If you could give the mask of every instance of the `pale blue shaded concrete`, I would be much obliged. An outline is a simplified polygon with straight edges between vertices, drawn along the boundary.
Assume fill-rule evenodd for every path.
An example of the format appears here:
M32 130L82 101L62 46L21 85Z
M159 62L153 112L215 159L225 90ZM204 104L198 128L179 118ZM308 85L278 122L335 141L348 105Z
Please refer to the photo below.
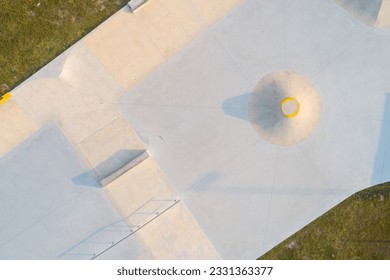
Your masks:
M390 146L390 121L383 121L382 124L381 131L377 147L375 166L371 181L373 185L381 183L390 181L390 150L389 152ZM390 93L386 93L386 100L384 106L384 113L383 118L388 119L390 115Z
M0 259L88 259L92 257L88 254L98 253L102 245L91 243L85 255L63 254L94 232L121 218L111 204L103 190L99 187L93 176L85 175L83 179L83 184L78 184L72 180L81 174L85 174L89 169L80 159L72 146L67 140L56 125L47 125L41 129L3 158L0 161ZM106 237L106 242L112 242L124 235L111 231Z

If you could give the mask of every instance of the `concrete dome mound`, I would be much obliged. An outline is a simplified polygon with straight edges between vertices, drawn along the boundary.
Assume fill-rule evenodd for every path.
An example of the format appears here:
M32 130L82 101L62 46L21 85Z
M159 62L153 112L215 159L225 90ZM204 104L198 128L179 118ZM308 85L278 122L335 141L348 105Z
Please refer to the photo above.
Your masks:
M319 122L321 113L321 103L320 96L315 87L311 84L309 80L302 75L296 73L283 71L271 73L263 77L259 82L250 95L248 107L248 117L254 130L265 140L275 145L285 146L289 146L297 144L301 142L313 132Z

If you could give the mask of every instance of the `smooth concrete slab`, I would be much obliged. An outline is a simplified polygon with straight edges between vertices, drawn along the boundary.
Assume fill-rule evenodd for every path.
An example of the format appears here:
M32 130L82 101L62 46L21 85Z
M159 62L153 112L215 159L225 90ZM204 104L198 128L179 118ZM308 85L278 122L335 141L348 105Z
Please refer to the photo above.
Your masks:
M23 141L34 132L38 129L38 125L22 110L11 100L7 101L9 102L3 104L0 108L0 131L3 131L0 135L0 156L4 156L8 152L10 151Z
M230 13L242 0L217 0L211 1L195 0L191 0L194 6L198 11L198 12L206 23L208 25L212 25L221 18L226 15Z
M169 212L163 214L154 222L148 225L144 230L140 231L138 237L149 249L150 254L149 259L163 260L164 259L179 259L184 260L201 259L205 260L220 259L220 257L215 249L194 219L192 215L187 209L183 203L180 202L170 209Z
M268 1L269 2L249 0L244 2L237 6L233 13L221 20L216 24L210 30L225 51L230 57L250 83L252 91L260 78L266 74L271 72L280 70L284 68L286 63L285 60L286 27L284 13L286 4L284 0Z
M111 199L120 213L125 217L131 214L140 206L148 202L151 198L160 199L173 200L176 195L171 188L156 164L150 157L144 161L105 187L106 192Z
M260 250L265 252L271 249L276 244L285 239L285 235L291 235L303 227L317 217L321 215L345 198L345 194L342 189L336 189L325 181L321 172L306 155L302 147L297 147L290 149L279 149L274 186L271 192L271 200L269 205L267 226L264 232L263 246ZM284 228L283 232L279 229ZM297 164L300 168L296 168Z
M163 55L151 38L147 34L135 15L128 11L122 9L87 37L85 41L94 54L108 70L111 75L119 82L122 87L129 88L140 80L151 71L164 61Z
M309 4L304 0L299 0L295 1L286 1L286 68L290 69L294 69L295 72L303 74L310 79L313 79L338 59L349 52L352 47L360 41L364 41L367 34L373 29L368 26L363 25L350 16L333 1L328 1L314 0Z
M192 0L153 0L159 3L165 10L176 23L180 23L181 28L183 29L189 38L193 39L207 28L207 26L204 21L199 12L194 6ZM220 15L221 18L224 15Z
M263 246L264 238L262 231L266 227L268 219L268 211L271 201L271 192L275 183L276 171L278 150L273 147L269 149L263 147L259 143L238 154L234 158L226 160L224 164L196 182L193 187L182 195L190 210L214 245L223 259L233 259L240 255L243 259L252 258L250 250L257 251Z
M174 3L161 3L161 1L150 1L148 9L142 9L135 15L137 18L139 27L144 28L148 35L157 47L164 57L170 57L183 47L195 34L187 34L186 30L178 23L177 19L170 11L167 7L176 4Z
M377 153L381 130L386 129L381 132L387 135L390 133L387 126L383 126L380 121L333 115L323 114L323 122L319 125L318 130L313 133L312 138L302 144L302 149L315 167L319 170L329 186L338 191L337 196L346 197L366 187L383 182L380 180L370 181L375 168L379 168L376 163L378 156L382 157L381 152ZM331 148L332 153L328 152Z
M166 178L152 158L148 158L105 187L106 191L116 207L123 217L127 217L126 220L129 225L145 225L145 227L135 233L135 237L143 244L144 252L139 258L144 259L219 259L219 255L202 230L193 218L191 214L182 202L176 203L177 198ZM126 254L127 243L132 242L130 237L129 241L126 240L123 246L118 246L98 257L100 259L118 258L122 257L129 258L129 253ZM161 211L165 211L149 224L144 224Z
M364 40L358 41L346 52L322 71L314 81L316 83L321 80L321 90L326 97L323 102L323 109L327 113L371 120L390 120L390 116L385 114L386 100L386 96L389 92L390 85L389 74L384 70L390 63L390 58L387 54L387 50L390 46L390 34L373 31L364 36ZM362 59L355 59L359 57Z

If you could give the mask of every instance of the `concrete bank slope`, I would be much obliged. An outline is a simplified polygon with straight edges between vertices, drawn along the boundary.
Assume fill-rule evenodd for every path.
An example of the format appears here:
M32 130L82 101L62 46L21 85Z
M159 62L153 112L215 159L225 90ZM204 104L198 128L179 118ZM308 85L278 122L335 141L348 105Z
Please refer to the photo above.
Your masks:
M336 0L336 2L353 16L360 21L368 25L381 28L385 28L390 26L390 0L374 0L370 1L360 0Z

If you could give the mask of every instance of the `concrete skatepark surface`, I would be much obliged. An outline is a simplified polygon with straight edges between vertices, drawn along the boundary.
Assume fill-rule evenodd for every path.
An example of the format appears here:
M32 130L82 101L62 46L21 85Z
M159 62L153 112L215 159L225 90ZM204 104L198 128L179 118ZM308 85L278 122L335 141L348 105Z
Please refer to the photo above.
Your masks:
M13 98L0 107L0 115L9 121L0 123L1 182L2 220L0 259L255 259L350 195L369 186L389 180L390 102L390 31L381 19L381 26L359 19L356 14L387 18L388 1L369 7L336 0L279 0L273 1L241 0L150 0L133 14L124 8L13 91ZM300 101L300 113L291 121L279 128L265 120L265 125L274 128L268 136L256 129L258 118L268 108L256 92L273 72L277 76L272 79L279 106L282 97L293 97ZM103 188L98 182L146 149L151 156Z

